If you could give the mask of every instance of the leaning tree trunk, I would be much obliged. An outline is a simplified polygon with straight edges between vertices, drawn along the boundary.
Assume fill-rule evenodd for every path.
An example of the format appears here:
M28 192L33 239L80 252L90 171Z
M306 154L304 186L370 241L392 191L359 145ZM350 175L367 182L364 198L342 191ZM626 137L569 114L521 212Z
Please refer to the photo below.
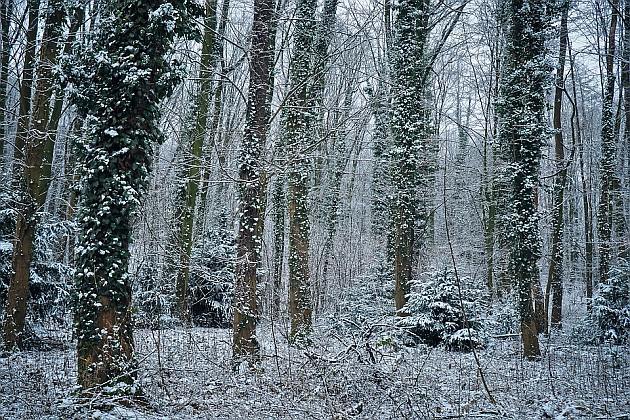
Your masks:
M557 173L554 183L552 203L551 254L545 298L545 320L543 328L546 333L548 327L547 323L549 311L551 310L551 326L561 327L562 319L563 275L563 261L564 257L563 244L564 214L564 195L567 177L567 164L565 160L562 126L562 106L564 90L564 75L568 37L568 23L569 1L565 0L562 6L562 10L560 30L559 55L555 85L553 119L553 126L555 131L554 140L554 147ZM551 293L553 296L551 309L549 305Z
M34 240L39 217L38 213L45 201L50 181L51 167L55 138L54 132L47 131L51 108L49 103L53 93L53 72L57 61L59 40L63 33L63 24L65 17L65 11L61 0L49 0L40 52L35 93L32 103L32 119L30 127L23 127L21 152L23 159L19 164L24 165L19 172L19 194L16 230L16 239L13 252L12 262L14 273L7 292L6 315L4 330L4 339L6 348L22 347L29 289L30 271L34 250Z
M270 72L274 56L274 46L270 41L273 25L273 0L255 0L250 59L250 76L245 131L239 165L239 183L240 215L237 245L237 255L232 348L235 361L242 357L247 357L250 363L257 363L259 356L259 345L256 334L256 326L258 318L257 269L259 264L262 239L262 222L264 218L264 205L262 201L266 199L266 184L264 180L262 164L263 152L265 146L269 119L268 94L270 87Z
M315 27L313 18L316 8L316 0L298 0L296 15L294 51L290 65L291 93L286 102L285 113L285 129L288 164L288 196L287 201L289 225L289 291L288 304L291 323L290 341L302 340L310 333L312 322L312 301L308 259L310 230L307 203L308 161L307 157L310 131L313 118L309 88L310 64L313 54Z
M521 0L510 0L507 16L507 46L498 112L500 119L500 141L509 147L511 189L509 199L509 247L510 267L518 295L521 324L521 333L525 358L535 359L540 356L537 325L532 298L532 288L539 283L538 260L540 256L540 244L538 221L537 195L541 150L545 135L545 88L546 70L544 66L544 58L546 53L544 32L547 28L547 0L536 0L528 2Z
M81 145L81 205L79 211L79 237L77 250L75 326L77 341L78 382L84 392L135 393L136 365L132 329L131 286L128 271L133 218L148 183L153 146L162 139L159 129L160 103L180 80L169 59L176 35L191 38L198 33L194 20L202 11L190 1L133 0L125 2L108 2L98 30L89 49L82 50L67 69L68 77L75 85L72 98L80 115L85 118L87 130Z

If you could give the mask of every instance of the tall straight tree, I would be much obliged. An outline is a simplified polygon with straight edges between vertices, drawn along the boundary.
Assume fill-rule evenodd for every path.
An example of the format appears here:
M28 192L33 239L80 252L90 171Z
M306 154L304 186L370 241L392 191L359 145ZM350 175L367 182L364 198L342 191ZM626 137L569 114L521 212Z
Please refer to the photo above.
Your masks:
M245 131L239 163L239 185L240 215L238 236L233 328L233 356L236 361L241 357L248 357L250 362L256 362L259 355L259 345L256 335L256 327L258 316L257 275L262 243L262 233L266 192L266 184L263 180L262 158L267 136L270 114L268 104L268 97L270 88L270 74L274 57L274 43L272 42L274 5L273 0L254 0L254 18L251 39L248 98Z
M547 329L547 316L551 310L551 325L556 326L561 326L562 318L563 278L563 261L564 257L563 244L564 212L564 194L566 186L568 165L565 161L562 120L563 97L565 88L564 81L565 64L568 42L568 14L570 4L568 0L564 0L561 6L561 14L559 48L559 54L555 84L553 118L555 159L557 174L554 181L552 204L551 255L545 300L545 324L543 328ZM552 308L549 307L550 295L554 295L551 300Z
M20 170L16 172L18 191L18 208L16 224L16 239L13 250L12 264L14 273L9 285L6 306L6 317L4 327L4 341L7 348L19 347L23 346L23 334L26 316L30 277L30 269L33 257L35 236L40 210L44 204L50 181L51 167L55 138L55 131L49 132L48 127L51 110L50 101L53 94L53 73L59 53L59 41L64 31L65 9L62 0L50 0L47 5L43 37L39 51L40 55L37 70L37 80L33 97L21 98L31 103L24 110L28 109L30 115L20 115L21 120L19 138ZM37 12L32 12L32 17L36 18ZM31 93L30 87L24 94Z
M393 50L393 99L391 124L393 140L391 181L393 185L394 193L390 211L392 225L388 242L388 251L393 264L396 309L400 315L407 301L407 295L410 291L418 204L416 193L418 186L418 170L422 156L426 151L422 141L428 134L427 106L425 102L426 88L421 76L424 72L428 38L429 8L429 0L402 0L398 5L398 13L394 26L396 32Z
M395 308L401 316L410 289L416 237L416 226L419 221L419 202L417 194L420 183L427 179L420 179L421 171L425 174L429 162L425 159L430 155L428 111L426 79L425 75L427 64L427 47L429 32L430 0L401 0L398 5L398 12L394 27L395 35L393 50L392 93L392 110L391 125L393 140L391 153L392 169L391 180L393 188L393 195L390 204L391 229L388 241L388 252L393 264L393 273L395 284Z
M626 171L630 162L630 0L625 0L623 8L623 20L624 24L623 31L623 43L621 73L621 80L623 91L623 102L625 119L622 139L627 156L626 165ZM616 220L617 224L616 228L620 245L619 252L620 256L627 259L630 255L630 229L625 220L623 201L623 195L619 193L622 187L619 183L616 206ZM627 191L630 176L626 175L625 179Z
M599 278L601 283L606 283L608 279L613 249L612 244L612 227L614 208L614 190L616 186L617 138L615 127L614 103L616 74L614 65L617 45L616 35L618 26L620 0L611 0L611 16L605 49L605 82L604 95L602 101L601 134L600 179L600 193L597 217L597 227L599 251Z
M387 244L387 251L395 284L395 305L398 315L406 315L403 310L407 302L416 257L419 253L419 241L432 226L432 199L438 146L432 133L431 112L430 74L435 61L462 14L466 3L455 8L450 6L432 11L430 0L401 0L398 4L392 53L392 109L390 122L392 138L391 151L389 155L391 172L389 181L393 192L389 201L390 227ZM438 23L430 20L437 15L444 25L440 38L429 48L430 31Z
M171 93L181 74L175 64L168 60L175 37L199 38L193 18L202 13L195 1L130 0L123 2L112 1L105 3L99 28L89 46L76 54L74 62L66 70L75 87L72 98L81 116L85 117L86 134L80 147L82 165L81 184L81 205L79 211L79 242L76 260L76 283L77 297L75 319L79 384L85 392L109 384L115 392L130 393L134 391L135 367L131 312L131 289L128 271L131 222L147 184L150 171L153 146L163 138L158 127L161 100Z
M548 70L546 64L545 32L548 22L547 12L549 5L547 0L510 0L507 7L506 26L506 49L499 103L497 107L499 118L499 141L509 149L509 167L511 186L509 197L508 242L510 270L519 299L520 326L525 358L537 358L540 354L537 325L532 297L534 285L539 282L538 260L540 256L539 218L537 204L541 150L547 128L545 122L545 96Z
M4 177L3 171L4 171L3 161L5 149L7 126L6 128L7 118L6 105L8 89L8 83L9 63L12 52L10 41L10 18L13 11L13 0L0 0L0 43L1 47L0 58L0 177Z
M179 315L183 319L188 319L188 286L190 274L190 256L194 239L193 230L198 193L200 188L201 176L200 172L202 153L208 121L208 114L211 95L213 69L216 37L215 37L217 18L217 5L216 0L206 0L205 7L204 32L202 42L198 89L194 96L191 115L192 121L185 134L184 160L184 182L179 195L180 200L177 217L180 252L180 258L176 286L177 303ZM203 218L203 214L199 214L199 218Z
M309 266L308 261L310 228L307 208L308 180L307 149L311 132L313 116L311 108L312 98L309 86L310 65L313 55L316 26L313 18L316 12L316 0L298 0L295 16L295 26L293 52L289 69L291 90L285 106L284 117L288 166L288 197L287 201L289 224L289 291L288 304L291 323L290 336L291 341L305 337L311 331L313 304L312 306Z

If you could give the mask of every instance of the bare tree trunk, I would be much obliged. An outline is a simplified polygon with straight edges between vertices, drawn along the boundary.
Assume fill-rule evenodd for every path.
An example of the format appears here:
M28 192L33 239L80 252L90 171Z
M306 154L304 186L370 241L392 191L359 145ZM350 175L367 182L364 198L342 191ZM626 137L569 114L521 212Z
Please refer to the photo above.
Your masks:
M573 104L574 108L573 112L574 116L573 122L576 148L578 152L579 167L581 183L581 195L583 207L583 215L585 246L585 278L587 305L587 309L590 313L592 307L593 287L593 234L592 213L588 190L584 160L584 146L579 112L575 70L574 62L570 46L568 50L571 68L572 92L574 100Z
M568 46L568 23L569 1L564 1L562 8L560 31L559 56L555 85L553 119L553 126L555 131L554 140L554 145L557 175L554 181L552 212L551 255L545 298L545 319L543 331L547 332L548 326L547 322L549 312L551 309L551 325L560 328L562 324L563 268L564 251L563 246L564 212L564 192L566 187L567 165L565 158L562 125L562 108L564 89L564 78L567 44ZM550 309L549 303L551 294L553 294L552 305Z
M6 108L7 103L8 83L9 61L12 53L12 49L10 43L10 17L13 11L13 0L2 0L0 3L0 41L2 46L2 50L0 56L0 180L4 179L4 161L5 145L7 141L6 135L7 129L6 125L7 121Z
M630 153L629 146L630 148L630 0L625 0L623 11L623 43L621 73L621 80L623 92L623 101L625 121L622 140L625 145L626 153ZM630 251L630 231L625 219L624 206L621 183L617 182L615 206L616 207L615 216L616 234L619 245L619 256L628 259ZM627 176L626 174L626 182L628 182Z
M59 40L63 32L63 22L65 18L65 11L61 0L49 0L38 69L38 78L33 102L31 127L26 127L22 151L24 158L19 181L21 195L16 228L16 243L14 247L13 260L14 276L9 286L6 311L8 315L5 321L5 347L10 348L22 346L30 277L30 267L33 257L35 232L39 219L38 211L44 203L50 182L51 166L56 132L47 132L51 109L50 102L53 91L53 70L57 60Z

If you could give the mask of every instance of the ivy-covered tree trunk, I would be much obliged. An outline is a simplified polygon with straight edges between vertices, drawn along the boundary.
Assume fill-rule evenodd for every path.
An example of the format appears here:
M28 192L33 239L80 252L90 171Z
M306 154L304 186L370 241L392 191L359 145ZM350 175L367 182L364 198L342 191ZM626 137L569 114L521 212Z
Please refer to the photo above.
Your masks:
M537 198L541 149L546 134L545 105L545 89L548 70L545 64L546 49L544 33L547 27L547 0L510 0L507 13L506 48L500 99L498 109L500 121L499 141L509 147L511 189L509 197L509 267L518 296L522 339L525 358L535 359L540 355L537 322L535 316L532 295L533 287L539 284L538 260L540 256Z
M191 114L192 122L186 132L184 140L185 146L183 151L184 175L184 182L179 195L180 202L176 219L177 223L180 252L179 270L177 275L176 288L177 306L180 317L186 321L189 317L188 287L190 274L190 260L192 247L194 240L193 232L195 221L195 213L201 178L201 160L208 119L208 115L212 84L213 60L215 49L215 35L217 19L217 9L216 0L206 0L205 5L204 33L202 43L198 90L195 94ZM203 219L203 214L199 214L199 218Z
M13 251L12 262L14 275L10 282L7 296L4 335L6 348L22 347L30 279L30 268L33 257L35 233L39 219L39 212L45 201L50 182L51 166L56 132L47 131L51 108L50 103L53 92L53 73L59 53L59 40L63 33L63 24L65 17L65 10L62 0L50 0L47 6L43 37L40 49L40 57L37 70L37 82L31 108L32 115L23 117L31 120L30 125L21 129L27 130L22 133L21 165L18 182L19 190L18 208L16 226L16 238Z
M427 113L426 58L426 51L429 32L429 0L401 0L398 5L398 13L395 25L396 32L393 51L392 98L393 98L391 124L393 140L391 158L393 198L390 204L391 227L388 242L388 253L393 265L393 273L395 284L395 306L399 315L405 315L402 310L406 303L411 284L416 240L416 226L427 213L426 208L422 208L418 195L418 189L421 183L428 183L428 176L432 148L430 144Z
M259 344L256 334L256 326L259 315L257 289L257 271L259 264L261 250L266 194L266 180L262 166L263 151L266 141L269 121L268 94L270 87L270 72L274 57L274 45L270 40L273 30L273 0L254 0L254 15L250 56L250 75L245 130L239 164L239 228L237 244L236 282L235 289L233 329L233 356L235 360L242 357L248 357L250 362L257 362L259 355Z
M291 323L290 341L300 340L310 333L312 322L312 299L308 258L309 248L309 233L310 229L307 204L308 160L307 156L313 116L310 107L312 103L309 88L310 63L313 56L315 30L314 17L316 9L316 0L298 0L295 18L295 38L289 72L291 83L291 92L286 102L284 117L288 166L287 180L288 184L288 197L287 201L289 225L289 291L288 304Z
M388 221L387 196L389 188L389 175L390 171L388 158L389 148L391 139L389 127L389 114L390 110L389 93L386 83L380 80L375 92L373 92L370 99L371 110L374 120L373 147L372 194L371 209L372 217L371 230L378 243L382 243L386 236ZM381 246L380 250L385 251Z
M313 49L313 56L311 62L309 95L312 102L312 107L311 111L313 116L311 123L312 134L316 139L318 134L322 132L322 126L325 113L322 107L324 100L324 92L327 67L330 60L329 49L335 31L336 15L338 0L324 0L322 17L315 30ZM321 185L323 180L323 173L327 142L322 140L317 146L314 152L315 156L313 160L314 174L312 189L321 189ZM312 211L318 207L314 205L310 210Z
M193 18L202 12L193 0L168 1L156 0L137 0L106 3L100 25L91 44L75 54L75 61L65 70L75 86L72 97L80 115L85 117L86 135L81 144L81 206L78 213L79 229L76 264L76 284L77 298L75 316L77 345L78 381L84 391L101 390L112 393L134 393L137 389L134 384L136 375L131 308L131 289L128 271L132 218L146 188L150 171L153 146L163 138L159 130L160 102L171 93L174 86L180 79L180 72L169 60L174 38L179 35L188 38L198 37Z
M285 231L286 209L286 196L285 191L286 179L283 174L278 174L273 183L272 189L273 223L273 242L274 246L273 257L273 280L272 303L272 312L275 317L280 314L280 308L283 267L285 251ZM277 154L284 154L282 150L278 150Z
M614 191L616 183L617 140L615 127L614 102L616 76L614 65L617 44L616 35L619 13L620 0L611 0L611 17L605 52L605 85L604 96L602 100L601 139L600 178L600 188L601 188L597 218L597 225L599 256L599 278L601 283L606 283L608 279L613 249L612 242L612 221L614 209Z
M567 177L567 164L565 160L562 121L562 108L564 89L564 78L567 44L568 46L568 21L569 1L565 0L562 5L560 31L559 56L555 84L553 118L555 159L557 175L554 181L552 204L551 254L545 300L545 318L544 329L547 330L547 321L549 312L551 311L551 325L560 327L562 320L563 274L563 261L564 257L563 244L564 214L564 195ZM550 295L553 295L551 308L549 307Z

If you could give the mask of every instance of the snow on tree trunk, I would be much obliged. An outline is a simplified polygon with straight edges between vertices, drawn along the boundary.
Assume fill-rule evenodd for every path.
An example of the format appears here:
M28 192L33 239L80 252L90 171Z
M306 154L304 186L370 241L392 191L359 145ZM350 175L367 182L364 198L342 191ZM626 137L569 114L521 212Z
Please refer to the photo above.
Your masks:
M524 1L520 0L510 0L507 14L506 49L499 103L497 107L500 122L499 141L509 149L509 171L511 183L509 198L508 240L509 248L509 269L518 295L521 324L521 333L525 358L537 358L540 354L537 323L534 310L533 292L539 284L538 260L540 256L540 241L538 225L538 191L541 148L546 136L545 97L548 70L546 62L545 31L547 27L547 0Z
M13 12L13 0L2 0L0 3L0 41L2 46L2 50L0 54L0 180L4 180L5 176L4 157L6 147L7 139L5 135L7 132L7 114L6 110L8 86L9 61L11 57L12 51L10 40L10 18Z
M553 118L554 138L554 146L557 175L554 181L552 211L551 254L545 301L545 322L544 329L547 330L547 321L549 312L551 311L551 325L560 327L562 322L563 274L563 261L564 257L563 242L564 218L564 194L566 186L567 172L567 164L565 160L562 124L562 108L564 89L564 76L566 53L568 42L568 22L569 2L565 0L562 6L560 31L559 56L555 84ZM550 309L549 304L551 293L553 297Z
M612 228L614 209L614 192L617 182L616 178L617 144L615 125L615 117L613 109L614 104L615 86L616 75L614 65L616 50L616 35L619 13L619 0L613 0L611 4L611 17L605 52L605 89L602 101L601 134L600 183L601 188L597 218L597 227L599 251L599 278L601 283L607 283L613 250L612 241Z
M193 231L195 222L195 213L201 178L201 160L206 131L211 92L213 71L212 67L215 47L216 8L216 0L207 0L205 6L204 32L202 44L198 89L193 100L191 116L192 120L191 126L187 129L184 140L185 144L184 157L184 184L179 192L179 201L178 214L176 218L178 225L178 241L180 249L180 258L176 284L177 309L181 319L189 320L189 313L188 290L189 285L191 252L194 240ZM203 219L203 214L199 213L199 218Z
M250 56L250 76L245 131L239 163L239 226L237 248L236 280L233 327L233 356L236 361L241 357L248 357L250 362L257 362L259 355L259 344L256 334L256 326L259 315L257 289L257 273L261 251L266 190L266 184L262 166L263 150L265 146L269 121L268 94L270 87L270 72L274 56L274 45L270 40L273 30L273 0L254 0L254 16Z
M192 0L169 1L149 0L109 3L105 3L100 26L88 47L76 52L73 61L66 66L67 77L74 85L72 100L81 116L85 117L86 133L80 145L82 169L81 180L81 205L78 212L79 230L76 263L76 299L75 324L77 343L78 383L88 393L96 388L109 393L134 393L137 364L134 358L134 347L132 331L131 290L128 268L130 255L131 223L147 185L150 171L153 146L163 139L158 127L161 100L168 96L181 78L181 69L168 59L175 37L199 38L193 18L201 14L200 7Z
M50 181L51 168L55 139L55 131L48 132L48 125L51 109L49 105L53 92L54 71L59 53L59 40L63 33L63 22L66 16L63 3L59 0L50 0L47 6L43 37L39 52L40 56L37 68L37 80L35 94L29 109L32 115L22 115L24 122L31 120L30 124L22 127L20 135L22 148L19 152L23 160L19 163L24 166L18 172L18 204L19 208L16 227L16 239L12 261L14 274L9 286L6 310L7 315L4 327L5 347L10 348L22 346L29 287L30 271L33 255L35 233L40 217L38 213L45 201ZM33 16L37 16L37 12L33 10Z
M422 187L430 187L428 179L432 166L432 149L428 119L426 63L426 51L429 32L429 0L401 0L398 5L398 14L395 24L396 32L393 51L392 94L392 108L391 127L393 139L391 154L391 178L393 193L390 202L391 227L388 242L388 252L392 262L395 285L395 305L399 315L403 315L401 311L407 302L407 295L410 290L416 238L416 224L426 226L428 222L426 209L418 198L418 189Z
M288 197L287 201L289 225L289 291L288 304L291 323L290 336L291 341L302 339L310 333L312 321L312 302L308 258L310 229L307 204L308 161L307 156L313 116L312 103L309 88L310 62L313 57L314 41L316 27L313 19L316 9L316 0L298 0L295 18L295 38L289 70L291 83L291 93L286 102L284 117L288 165Z

